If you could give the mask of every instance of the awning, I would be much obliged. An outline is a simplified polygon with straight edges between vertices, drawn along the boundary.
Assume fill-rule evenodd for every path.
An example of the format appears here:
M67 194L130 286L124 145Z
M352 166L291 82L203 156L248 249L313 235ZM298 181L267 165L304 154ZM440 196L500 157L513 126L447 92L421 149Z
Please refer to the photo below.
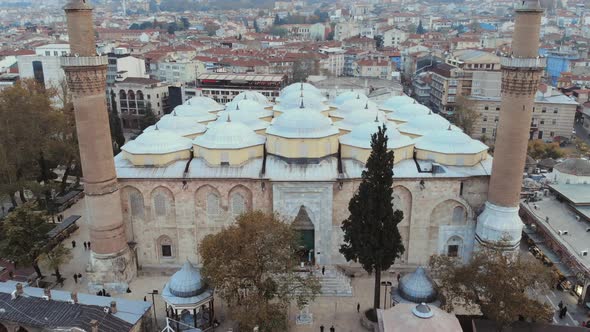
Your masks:
M81 216L77 215L72 215L68 217L64 220L64 221L60 223L54 228L47 233L50 238L53 238L75 223L77 220L81 218Z
M575 277L575 273L564 263L560 261L562 260L546 245L542 243L536 243L536 245L548 259L552 262L554 266L564 277L569 278Z

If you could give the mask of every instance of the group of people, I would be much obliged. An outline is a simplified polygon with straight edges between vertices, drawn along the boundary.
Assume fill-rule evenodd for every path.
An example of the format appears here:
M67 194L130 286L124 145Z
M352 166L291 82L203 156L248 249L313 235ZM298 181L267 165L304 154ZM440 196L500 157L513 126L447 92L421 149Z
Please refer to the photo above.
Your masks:
M332 325L329 330L329 332L335 332L335 327ZM322 324L320 327L320 332L324 332L325 327Z
M79 280L81 281L82 275L81 273L77 273L76 275L76 272L73 276L73 278L76 284L78 283L78 279Z
M559 318L562 319L566 316L567 312L567 305L564 305L562 301L561 300L558 304L559 312Z
M91 242L89 241L87 242L85 241L83 242L84 250L91 250ZM74 240L72 240L71 245L72 243L72 248L76 248L76 241Z

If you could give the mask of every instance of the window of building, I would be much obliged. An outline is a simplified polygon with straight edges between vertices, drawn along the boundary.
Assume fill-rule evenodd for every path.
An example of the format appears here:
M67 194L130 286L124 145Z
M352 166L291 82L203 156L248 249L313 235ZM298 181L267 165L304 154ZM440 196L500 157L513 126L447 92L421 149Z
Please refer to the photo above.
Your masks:
M546 107L543 107L542 109L542 113L546 113L547 109L546 111Z
M129 194L130 208L132 217L139 217L143 218L144 212L143 199L140 193L138 192L133 192Z
M552 130L550 133L550 137L554 137L555 135L555 134Z
M546 122L544 120L540 120L540 124L542 125Z
M55 51L53 52L54 56L59 56L59 52L57 51Z
M215 193L211 192L207 194L206 208L206 212L209 218L215 217L219 215L221 211L220 210L220 199L218 195Z
M172 249L171 245L161 245L162 255L162 257L172 257Z
M494 121L494 122L498 122L499 121L499 117L497 116L495 116Z
M554 108L553 113L556 114L558 113L558 108Z
M240 215L245 212L246 212L246 203L244 198L241 194L237 193L233 193L231 199L231 208L232 214L235 218L236 217Z
M40 61L33 61L32 63L34 79L39 83L42 85L44 85L44 76L43 63Z
M484 116L483 118L483 122L487 122L487 116Z
M51 52L49 51L45 51L45 56L50 56L51 54Z
M552 125L556 125L556 119L553 119L552 121Z
M65 51L63 51L61 52L62 56L68 55L67 54L67 52Z
M500 107L496 107L495 109L496 111L500 111Z
M459 246L457 245L449 245L448 248L447 256L452 257L458 257L459 251Z
M488 110L490 108L487 106L488 105L484 106L484 110Z
M486 132L486 128L482 128L481 130L482 134L485 134Z
M542 139L543 137L543 131L539 131L538 134L538 139Z
M156 216L166 216L166 196L163 194L159 193L154 196L154 208Z

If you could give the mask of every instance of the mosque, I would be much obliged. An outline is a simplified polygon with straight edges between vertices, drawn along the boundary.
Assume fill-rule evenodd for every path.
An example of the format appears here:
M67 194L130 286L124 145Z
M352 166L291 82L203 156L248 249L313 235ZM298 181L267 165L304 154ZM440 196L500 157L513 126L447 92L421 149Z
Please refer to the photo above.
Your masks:
M338 250L344 236L339 226L348 215L348 203L361 182L361 174L371 150L370 141L379 126L387 126L388 148L395 153L393 206L405 213L399 228L406 250L400 263L412 265L425 264L432 254L446 254L467 260L473 250L477 215L486 202L492 162L487 146L471 138L445 119L406 96L395 96L378 105L360 92L345 92L329 101L310 83L296 83L283 89L273 104L261 94L249 91L242 93L224 107L205 97L194 97L122 147L122 152L114 158L121 194L123 215L128 243L136 243L133 249L138 265L144 267L178 266L188 259L200 264L198 247L203 238L228 226L244 211L257 210L277 213L301 233L303 240L302 261L325 265L347 263Z

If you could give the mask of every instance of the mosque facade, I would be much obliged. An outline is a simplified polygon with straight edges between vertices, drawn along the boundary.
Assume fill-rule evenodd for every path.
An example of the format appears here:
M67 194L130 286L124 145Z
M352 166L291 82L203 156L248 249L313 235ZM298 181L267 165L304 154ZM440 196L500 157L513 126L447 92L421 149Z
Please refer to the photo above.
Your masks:
M477 216L486 201L492 161L484 144L471 138L440 116L406 96L395 96L378 105L362 94L348 91L329 101L311 84L297 83L283 89L275 104L256 92L244 92L225 107L206 97L195 97L177 108L134 140L126 144L115 160L128 242L133 243L138 264L143 267L178 266L188 259L197 264L201 262L198 247L204 237L232 224L240 213L252 210L277 213L302 234L302 260L322 265L347 263L339 251L343 236L340 223L349 216L348 203L360 184L362 171L371 150L370 141L379 126L387 126L388 148L395 152L393 207L404 211L404 219L398 226L406 249L400 264L426 264L431 254L446 254L467 260L473 249Z

